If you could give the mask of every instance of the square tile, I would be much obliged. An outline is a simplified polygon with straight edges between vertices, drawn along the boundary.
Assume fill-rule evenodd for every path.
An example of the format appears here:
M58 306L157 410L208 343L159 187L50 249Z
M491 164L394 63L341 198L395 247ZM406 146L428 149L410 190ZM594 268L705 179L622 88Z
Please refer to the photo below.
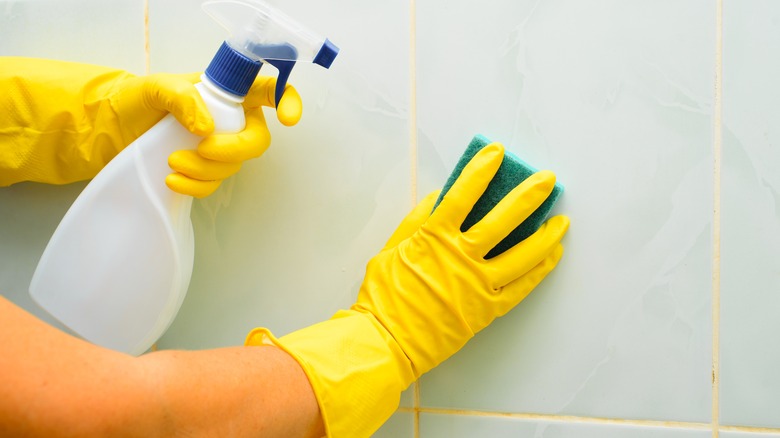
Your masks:
M409 98L409 8L407 2L367 3L352 1L338 7L351 12L342 15L328 3L293 2L278 3L282 10L316 32L326 35L342 50L329 70L303 63L296 66L289 82L299 90L304 103L303 119L296 127L287 128L276 122L273 110L264 109L273 138L272 145L261 158L246 163L239 174L227 181L213 196L195 202L192 216L195 229L196 261L191 286L178 317L159 344L164 348L201 348L242 342L249 329L262 324L280 335L328 318L338 309L347 307L355 300L368 259L377 253L411 206ZM193 1L152 1L150 5L151 64L153 71L203 70L222 40L221 30ZM180 40L188 41L186 50L179 52ZM263 67L261 74L276 74L272 68Z
M396 412L393 416L384 423L381 428L372 435L373 438L414 438L414 414L406 412Z
M776 148L780 137L778 126L780 90L776 78L780 71L780 62L767 55L780 49L780 4L772 1L729 1L724 1L723 96L723 140L721 192L721 319L720 323L721 379L720 402L721 424L780 428L780 379L777 374L780 350L774 335L780 331L777 310L780 306L780 266L777 255L780 247L780 149Z
M470 342L462 351L422 379L421 404L426 407L569 414L585 416L709 422L711 417L712 154L715 24L715 3L705 0L652 2L615 0L584 2L574 0L549 2L505 0L478 7L466 1L418 3L416 13L418 146L419 150L418 183L420 195L440 187L474 133L485 134L536 167L553 169L566 190L555 210L571 216L571 229L563 241L566 252L558 268L518 307Z

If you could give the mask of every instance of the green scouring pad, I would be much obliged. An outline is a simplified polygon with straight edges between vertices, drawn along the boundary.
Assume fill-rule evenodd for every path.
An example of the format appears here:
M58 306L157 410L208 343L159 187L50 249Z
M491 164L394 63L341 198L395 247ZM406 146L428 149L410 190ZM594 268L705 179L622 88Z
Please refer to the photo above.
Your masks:
M461 226L461 231L465 232L481 219L503 199L509 192L530 176L537 170L510 152L505 150L505 156L496 174ZM540 207L489 252L484 258L488 259L497 256L534 233L548 218L551 210L565 188L556 182L552 192ZM435 204L434 209L438 206L444 196L459 176L464 168L477 153L477 152L492 142L482 135L476 135L469 144L444 186Z

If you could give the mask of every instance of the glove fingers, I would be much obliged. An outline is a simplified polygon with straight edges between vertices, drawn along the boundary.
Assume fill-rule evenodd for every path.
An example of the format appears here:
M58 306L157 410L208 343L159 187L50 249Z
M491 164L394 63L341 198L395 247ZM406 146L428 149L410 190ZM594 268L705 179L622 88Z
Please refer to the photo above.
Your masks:
M383 249L391 248L396 246L402 241L412 236L427 219L431 214L434 205L439 195L440 189L427 195L403 220L388 240Z
M222 181L221 180L211 181L202 181L189 178L187 176L177 173L172 173L167 176L165 180L166 185L172 190L178 193L195 197L196 198L203 198L213 193L218 188Z
M192 72L194 73L189 73L181 74L181 77L188 81L193 85L198 83L202 81L201 80L202 73L198 72Z
M202 98L192 83L193 74L182 77L178 75L161 74L149 76L149 80L145 82L142 89L145 103L149 108L172 113L181 124L196 135L205 136L211 133L214 128L214 122Z
M496 173L503 159L504 153L504 147L499 143L492 143L479 151L464 168L431 217L431 223L438 226L459 228Z
M270 77L260 76L255 80L246 97L243 104L246 109L251 109L258 108L263 106L272 108L276 107L275 96L276 78ZM302 113L302 103L300 95L294 87L286 84L284 92L276 109L277 118L284 126L293 126L300 120Z
M204 139L198 146L198 152L202 157L219 162L239 162L258 157L269 147L271 139L262 110L253 110L246 113L246 128L238 134L214 134Z
M524 276L544 259L557 247L568 229L570 222L568 217L561 215L548 219L534 234L487 262L496 288L502 287Z
M192 179L203 181L223 180L233 175L238 172L241 166L241 162L220 162L207 159L201 156L195 150L178 150L169 155L168 161L169 167L175 171Z
M497 295L493 303L495 315L497 317L503 316L528 296L533 289L555 268L562 257L564 250L562 244L557 244L550 253L522 277L507 285Z
M479 222L474 225L465 233L465 237L475 246L481 256L485 255L526 219L545 201L552 191L556 180L555 175L549 171L540 171L532 175L512 190L490 211Z
M275 94L276 78L265 76L258 76L253 83L244 99L243 106L247 109L253 109L262 107L262 106L274 108L275 106Z
M298 123L302 115L302 101L300 96L296 89L292 85L287 85L281 99L276 111L277 119L285 126L292 126Z

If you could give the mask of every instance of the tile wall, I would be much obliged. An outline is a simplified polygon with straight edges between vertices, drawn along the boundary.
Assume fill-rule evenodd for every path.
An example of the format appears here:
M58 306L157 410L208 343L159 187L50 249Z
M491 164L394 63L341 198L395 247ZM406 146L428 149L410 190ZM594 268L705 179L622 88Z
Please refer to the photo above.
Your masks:
M387 2L276 0L282 9L327 35L343 49L330 71L301 64L291 78L305 101L304 117L296 128L283 128L268 111L273 146L208 198L195 203L192 216L196 234L196 264L190 292L176 320L159 343L159 348L204 348L241 344L247 331L260 324L281 335L326 318L354 300L367 263L418 198L441 186L474 133L499 141L534 166L554 170L567 191L555 210L572 218L563 262L530 297L405 393L398 413L375 435L385 437L780 437L780 317L780 105L780 0L419 0ZM0 1L0 56L37 56L116 66L138 73L202 71L225 34L192 0L56 0ZM44 318L25 294L30 277L51 233L84 184L59 187L25 184L0 189L0 292Z

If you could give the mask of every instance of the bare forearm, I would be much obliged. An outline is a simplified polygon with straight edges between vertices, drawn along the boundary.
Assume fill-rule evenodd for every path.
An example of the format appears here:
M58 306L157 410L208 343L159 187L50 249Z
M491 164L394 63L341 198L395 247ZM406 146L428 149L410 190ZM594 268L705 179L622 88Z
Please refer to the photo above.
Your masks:
M138 358L147 374L155 377L172 429L185 434L212 436L248 437L252 436L275 437L308 437L323 436L317 403L308 380L298 364L286 353L275 347L235 347L215 350L187 352L179 351L161 351Z
M321 422L315 398L304 373L291 357L274 347L237 347L195 352L160 351L136 358L95 346L56 330L0 297L0 320L4 321L4 330L0 331L0 435L21 436L231 436L320 436Z

